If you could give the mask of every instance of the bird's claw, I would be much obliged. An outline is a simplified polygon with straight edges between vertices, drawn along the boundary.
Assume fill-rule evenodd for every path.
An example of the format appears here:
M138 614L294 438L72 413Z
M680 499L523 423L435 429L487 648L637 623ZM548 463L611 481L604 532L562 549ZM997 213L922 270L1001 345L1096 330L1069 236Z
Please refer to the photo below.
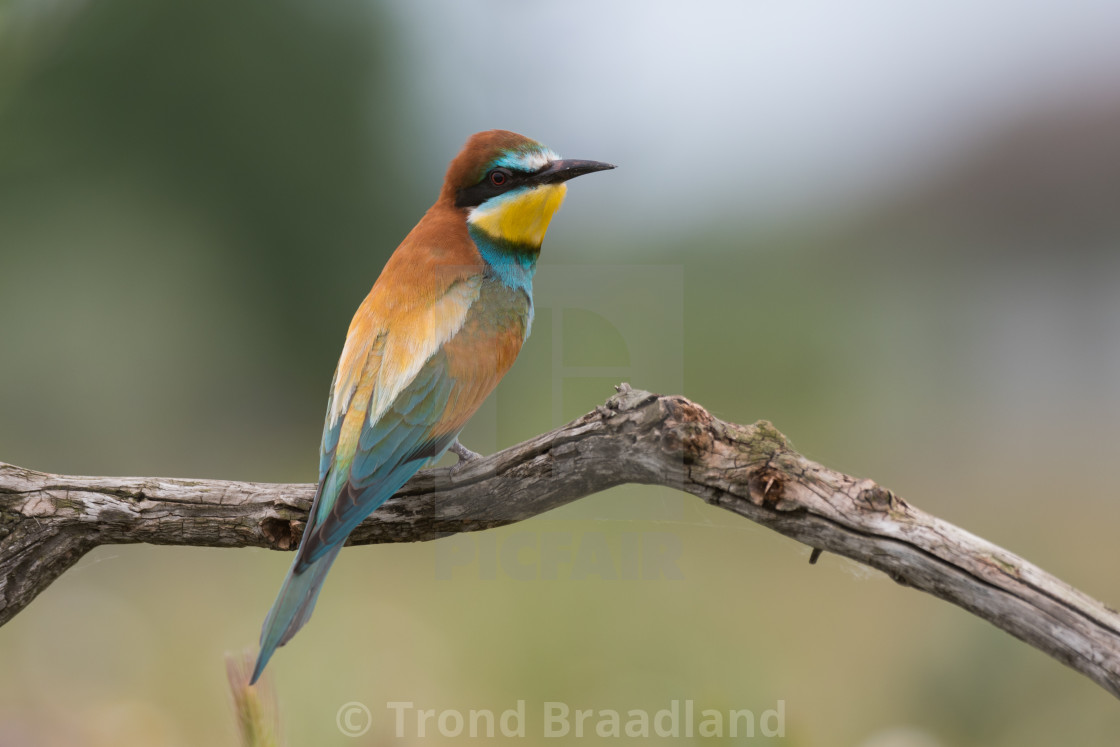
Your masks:
M458 457L458 463L453 466L458 467L481 456L480 454L469 449L462 445L460 441L456 439L449 449Z

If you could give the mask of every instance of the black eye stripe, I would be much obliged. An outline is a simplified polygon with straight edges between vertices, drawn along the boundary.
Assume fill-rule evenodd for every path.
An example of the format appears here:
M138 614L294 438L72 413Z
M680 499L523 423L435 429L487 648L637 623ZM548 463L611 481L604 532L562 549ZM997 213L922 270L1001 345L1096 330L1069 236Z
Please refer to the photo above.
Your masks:
M472 207L480 205L487 200L524 184L533 174L526 172L516 171L501 167L487 171L478 183L458 191L455 203L457 207ZM506 178L496 184L492 177L496 174L501 174Z

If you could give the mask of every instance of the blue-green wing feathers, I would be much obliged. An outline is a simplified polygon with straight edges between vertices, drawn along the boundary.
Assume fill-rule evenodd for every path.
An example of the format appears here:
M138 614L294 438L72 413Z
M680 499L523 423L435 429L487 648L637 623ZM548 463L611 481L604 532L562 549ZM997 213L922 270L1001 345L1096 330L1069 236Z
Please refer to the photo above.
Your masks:
M442 351L437 351L396 398L391 406L372 425L366 420L352 455L338 453L341 424L330 425L330 405L321 450L321 474L318 490L298 553L263 627L259 654L252 681L256 681L275 649L288 641L309 619L326 575L349 533L374 510L390 497L431 458L442 454L458 434L443 434L433 437L433 425L437 423L448 404L454 384L447 372L446 359Z
M433 356L376 422L364 424L352 458L332 452L330 462L320 481L320 487L296 564L297 571L314 562L333 546L342 543L350 532L374 510L388 499L430 458L442 453L455 437L432 439L432 426L439 420L449 401L454 383L448 375L444 354L440 351ZM337 447L337 432L324 432L324 444L329 434Z

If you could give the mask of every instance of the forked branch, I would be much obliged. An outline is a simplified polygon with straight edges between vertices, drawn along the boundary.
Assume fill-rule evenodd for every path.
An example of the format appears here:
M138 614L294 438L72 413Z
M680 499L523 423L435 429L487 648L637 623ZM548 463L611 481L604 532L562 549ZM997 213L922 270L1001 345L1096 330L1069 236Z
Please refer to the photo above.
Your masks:
M524 520L590 494L624 483L658 484L683 490L815 548L851 558L886 573L901 584L920 589L968 610L1066 664L1120 698L1120 614L1015 555L916 508L877 484L828 469L796 453L782 434L766 421L747 426L723 422L683 397L654 395L622 385L617 396L574 422L493 455L450 468L422 471L353 533L351 544L431 540L451 533L480 530ZM0 624L8 621L89 549L102 544L135 543L292 549L297 545L315 486L158 478L77 477L46 474L0 463Z

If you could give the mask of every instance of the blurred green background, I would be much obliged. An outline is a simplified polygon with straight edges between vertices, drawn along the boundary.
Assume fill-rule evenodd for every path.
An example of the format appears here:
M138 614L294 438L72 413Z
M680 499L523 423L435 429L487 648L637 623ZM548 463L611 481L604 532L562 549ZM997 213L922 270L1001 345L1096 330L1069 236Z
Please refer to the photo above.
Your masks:
M1109 466L1120 451L1120 18L1115 2L792 3L390 2L34 0L0 5L0 460L52 472L312 482L327 387L350 317L392 249L436 196L446 164L470 132L497 126L522 131L568 156L613 161L619 170L576 181L543 249L539 318L521 359L465 435L467 445L490 452L540 432L603 402L616 382L688 395L729 421L772 420L810 458L887 485L916 505L1014 551L1110 605L1120 602L1117 490ZM312 623L271 665L289 745L449 742L394 738L388 701L414 701L419 708L501 710L526 699L532 744L543 700L578 708L657 711L673 699L759 712L785 701L785 738L753 743L894 747L1113 744L1120 728L1116 701L1086 679L968 614L832 555L810 568L807 548L671 490L625 487L501 531L419 545L353 548L341 556ZM222 656L252 646L291 556L267 551L125 546L95 550L0 631L0 745L235 745ZM368 705L375 725L358 740L340 734L335 713L350 700Z

